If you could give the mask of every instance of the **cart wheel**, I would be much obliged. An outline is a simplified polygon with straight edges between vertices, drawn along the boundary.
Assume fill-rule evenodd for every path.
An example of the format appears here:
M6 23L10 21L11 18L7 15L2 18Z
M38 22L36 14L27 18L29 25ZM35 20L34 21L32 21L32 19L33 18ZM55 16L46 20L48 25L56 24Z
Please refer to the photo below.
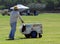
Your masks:
M31 38L37 38L37 32L36 31L32 31L31 34Z
M39 34L39 38L43 37L41 36L43 35Z
M30 38L30 34L25 34L26 39L27 38Z
M2 16L5 16L5 14L2 14Z

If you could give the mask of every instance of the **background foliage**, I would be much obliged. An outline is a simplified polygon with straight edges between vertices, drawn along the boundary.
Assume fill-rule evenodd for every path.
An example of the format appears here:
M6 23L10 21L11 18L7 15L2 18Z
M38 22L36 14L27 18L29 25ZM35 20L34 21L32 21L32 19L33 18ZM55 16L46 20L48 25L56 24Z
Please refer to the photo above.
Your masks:
M60 7L60 0L0 0L0 9L9 8L14 5L19 4L28 5L34 3L39 3L46 4L46 9L49 10L53 10Z

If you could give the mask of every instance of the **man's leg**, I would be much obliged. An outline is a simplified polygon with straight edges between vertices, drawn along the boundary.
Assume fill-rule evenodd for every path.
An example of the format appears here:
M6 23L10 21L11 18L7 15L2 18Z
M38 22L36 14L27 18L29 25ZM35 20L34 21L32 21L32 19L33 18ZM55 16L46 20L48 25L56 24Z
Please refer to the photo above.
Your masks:
M16 22L12 23L11 24L11 30L9 35L9 39L14 39L14 37L16 29Z

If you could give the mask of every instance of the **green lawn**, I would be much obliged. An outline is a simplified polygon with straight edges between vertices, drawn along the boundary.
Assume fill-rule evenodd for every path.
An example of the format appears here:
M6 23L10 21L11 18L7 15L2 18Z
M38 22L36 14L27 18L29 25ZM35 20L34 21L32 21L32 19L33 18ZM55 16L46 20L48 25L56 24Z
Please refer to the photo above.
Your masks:
M58 13L53 13L55 14L51 13L47 14L49 13L46 13L42 14L44 13L41 14L37 16L23 16L23 21L24 19L25 23L38 23L36 22L41 23L42 23L43 27L43 37L41 38L28 39L24 39L24 35L20 32L19 27L21 24L22 23L18 20L16 33L15 36L15 40L10 41L6 40L8 37L10 30L9 19L11 18L8 16L1 16L1 13L0 16L0 44L60 44L60 14Z

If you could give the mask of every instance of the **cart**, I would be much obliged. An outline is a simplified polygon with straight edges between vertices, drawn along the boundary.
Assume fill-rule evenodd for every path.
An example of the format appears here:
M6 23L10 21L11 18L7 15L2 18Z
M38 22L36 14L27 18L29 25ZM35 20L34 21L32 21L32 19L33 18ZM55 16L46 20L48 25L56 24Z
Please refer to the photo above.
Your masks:
M37 38L37 37L41 38L42 36L43 31L42 28L42 24L38 23L31 23L29 24L22 24L20 30L25 36L27 38Z

